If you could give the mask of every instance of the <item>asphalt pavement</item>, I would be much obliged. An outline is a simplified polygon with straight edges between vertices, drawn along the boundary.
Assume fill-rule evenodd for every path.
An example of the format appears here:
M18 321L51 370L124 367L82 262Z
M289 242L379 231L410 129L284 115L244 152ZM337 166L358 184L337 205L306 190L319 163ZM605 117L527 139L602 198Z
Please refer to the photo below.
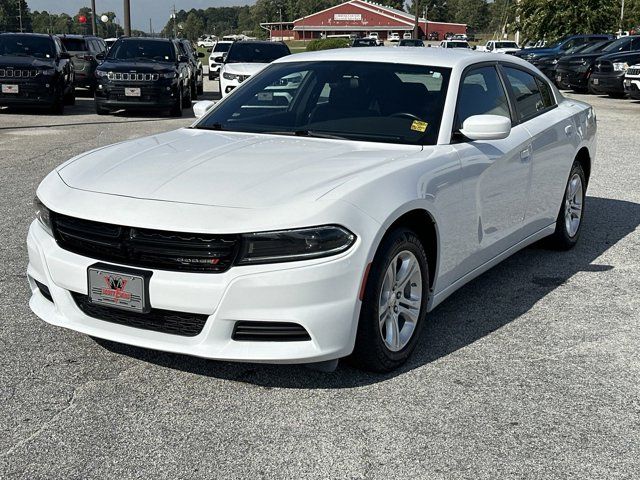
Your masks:
M431 313L415 354L405 367L387 376L363 373L342 362L334 373L327 374L296 366L276 366L215 362L120 345L45 324L28 310L26 233L33 216L32 201L37 184L51 169L71 157L92 148L191 124L192 113L180 119L142 115L96 116L90 98L82 98L60 118L36 111L0 112L0 366L0 479L42 479L357 478L496 479L628 479L640 476L640 255L640 195L639 142L640 102L578 95L596 107L599 125L598 157L593 169L581 242L572 252L550 252L536 245L522 251L466 286Z

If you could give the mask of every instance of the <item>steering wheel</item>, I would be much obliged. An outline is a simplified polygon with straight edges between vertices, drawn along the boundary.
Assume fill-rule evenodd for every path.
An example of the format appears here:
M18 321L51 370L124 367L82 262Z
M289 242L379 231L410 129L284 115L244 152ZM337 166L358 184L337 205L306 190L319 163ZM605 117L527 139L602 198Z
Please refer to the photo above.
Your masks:
M398 117L406 117L419 121L424 121L414 114L407 112L398 112L391 115L390 116L391 118Z

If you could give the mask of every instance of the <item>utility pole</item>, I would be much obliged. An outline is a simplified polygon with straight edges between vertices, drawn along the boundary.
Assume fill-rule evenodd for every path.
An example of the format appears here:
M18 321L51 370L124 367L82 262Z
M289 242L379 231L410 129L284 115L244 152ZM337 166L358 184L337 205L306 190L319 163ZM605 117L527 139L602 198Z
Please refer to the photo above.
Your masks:
M19 29L21 33L23 32L22 15L22 0L18 0L19 16L18 15L19 21Z
M96 10L95 0L91 0L91 15L92 35L96 36L97 31L96 30Z
M131 27L130 4L130 0L124 0L124 35L127 36L131 36Z
M625 0L622 0L621 5L620 21L619 30L619 35L622 35L623 27L623 20L624 14Z
M414 39L418 39L419 37L419 21L420 5L420 1L418 0L414 0L415 4L415 16L414 35Z
M149 32L151 37L155 36L153 34L152 20L153 19L149 18Z
M177 38L177 17L175 3L173 6L173 15L172 13L173 21L173 34L174 38Z

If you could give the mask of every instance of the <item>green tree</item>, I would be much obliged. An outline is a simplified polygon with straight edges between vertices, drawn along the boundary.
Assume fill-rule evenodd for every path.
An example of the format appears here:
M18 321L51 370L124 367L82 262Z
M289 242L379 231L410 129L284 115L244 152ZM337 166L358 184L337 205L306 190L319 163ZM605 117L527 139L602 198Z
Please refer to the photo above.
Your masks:
M553 41L567 34L576 33L597 33L612 32L618 29L620 5L610 0L521 0L517 10L520 21L517 26L523 33L525 39L545 39L549 41Z
M22 31L28 32L32 31L32 20L30 11L28 6L26 0L0 0L0 31L11 31L15 32L20 31L20 23L22 23Z
M194 42L198 39L198 37L205 33L205 23L201 15L200 16L195 9L190 11L184 23L182 32L184 37Z

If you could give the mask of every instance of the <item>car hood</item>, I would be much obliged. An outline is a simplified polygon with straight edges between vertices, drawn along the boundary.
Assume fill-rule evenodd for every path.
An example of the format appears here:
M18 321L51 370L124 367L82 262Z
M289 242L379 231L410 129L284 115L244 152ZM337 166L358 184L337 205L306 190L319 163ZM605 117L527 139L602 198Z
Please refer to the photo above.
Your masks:
M9 67L24 68L28 67L37 68L47 67L48 68L52 67L54 63L52 59L41 59L33 57L27 57L7 55L2 55L4 56L0 56L0 67Z
M581 53L564 56L559 59L559 63L566 64L576 63L580 63L584 61L595 62L596 59L602 56L602 52L598 53L593 53L579 54Z
M250 76L255 74L262 70L270 64L267 63L227 63L224 67L225 72L240 75Z
M422 150L419 146L390 145L375 143L210 131L184 128L175 131L109 146L75 157L57 169L59 176L70 187L81 190L135 198L213 206L245 208L267 208L295 201L313 201L362 172Z
M548 55L552 55L558 52L558 50L554 48L555 49L545 48L532 48L528 49L523 49L519 51L517 56L527 56L531 55L536 56Z
M597 60L607 60L613 62L623 61L632 64L629 62L635 63L640 60L640 51L634 51L630 52L618 52L599 56Z

